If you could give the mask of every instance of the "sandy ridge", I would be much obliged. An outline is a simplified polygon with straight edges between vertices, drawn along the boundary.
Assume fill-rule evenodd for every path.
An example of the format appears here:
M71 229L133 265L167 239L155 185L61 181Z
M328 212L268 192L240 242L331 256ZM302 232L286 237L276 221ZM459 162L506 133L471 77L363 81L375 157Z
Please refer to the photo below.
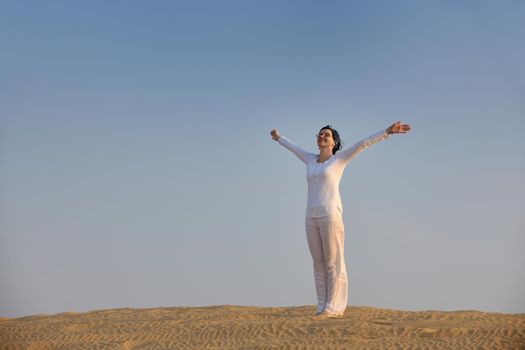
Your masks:
M447 312L439 311L421 311L415 312L366 307L348 307L343 318L325 319L313 316L314 308L310 306L296 307L253 307L224 305L207 307L172 307L144 309L125 308L93 311L81 313L70 312L53 315L39 315L10 319L0 319L0 349L193 349L320 349L377 349L400 348L436 349L525 349L525 314L486 313L472 310Z

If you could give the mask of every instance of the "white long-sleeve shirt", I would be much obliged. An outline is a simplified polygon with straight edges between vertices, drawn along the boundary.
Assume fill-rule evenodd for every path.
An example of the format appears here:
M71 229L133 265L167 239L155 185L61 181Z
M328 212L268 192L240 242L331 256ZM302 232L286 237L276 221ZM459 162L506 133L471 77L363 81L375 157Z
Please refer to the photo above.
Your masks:
M283 136L279 137L279 144L287 148L306 164L307 170L308 196L306 212L306 217L319 217L328 215L338 212L343 213L342 204L339 191L339 184L345 168L348 163L361 152L370 146L389 137L385 129L370 136L356 143L351 147L338 152L322 163L318 163L319 155L307 151L298 146L290 140Z

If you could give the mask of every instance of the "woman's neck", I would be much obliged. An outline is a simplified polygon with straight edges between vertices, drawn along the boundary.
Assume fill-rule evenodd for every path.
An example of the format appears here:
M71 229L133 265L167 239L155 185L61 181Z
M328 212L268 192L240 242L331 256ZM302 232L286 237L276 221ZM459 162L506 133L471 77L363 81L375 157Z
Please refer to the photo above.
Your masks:
M318 161L320 163L322 163L327 160L332 156L332 151L327 148L321 148L320 151L320 153Z

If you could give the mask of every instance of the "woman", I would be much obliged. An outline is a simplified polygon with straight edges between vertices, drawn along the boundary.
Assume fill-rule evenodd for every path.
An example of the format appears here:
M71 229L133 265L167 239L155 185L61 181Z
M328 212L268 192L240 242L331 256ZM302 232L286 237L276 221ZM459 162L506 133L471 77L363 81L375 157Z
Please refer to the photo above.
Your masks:
M305 225L309 249L313 259L315 283L318 302L316 315L331 317L341 316L346 308L348 296L348 285L346 269L344 259L344 227L342 217L342 206L339 191L339 184L346 165L361 152L370 146L380 141L387 139L390 134L401 133L407 133L411 128L409 124L402 124L398 121L386 129L376 133L365 139L358 142L351 147L338 153L342 148L340 137L336 130L329 125L322 128L317 135L317 143L319 150L319 154L314 154L306 151L279 133L276 129L271 130L271 135L274 140L294 153L298 158L304 162L307 168L308 198L305 219Z

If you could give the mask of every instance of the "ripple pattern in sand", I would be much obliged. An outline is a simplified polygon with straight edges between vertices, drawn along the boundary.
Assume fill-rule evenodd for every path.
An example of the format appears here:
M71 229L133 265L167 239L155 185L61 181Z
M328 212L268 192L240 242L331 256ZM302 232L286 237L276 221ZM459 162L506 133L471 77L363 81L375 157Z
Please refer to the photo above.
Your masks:
M452 312L430 311L412 312L365 307L349 307L342 318L326 319L313 316L314 308L309 306L302 307L272 308L228 306L214 306L197 308L114 309L79 313L65 313L54 315L41 315L12 319L0 319L0 349L222 349L390 349L394 348L441 349L525 349L525 314L486 313L475 311L460 311Z

